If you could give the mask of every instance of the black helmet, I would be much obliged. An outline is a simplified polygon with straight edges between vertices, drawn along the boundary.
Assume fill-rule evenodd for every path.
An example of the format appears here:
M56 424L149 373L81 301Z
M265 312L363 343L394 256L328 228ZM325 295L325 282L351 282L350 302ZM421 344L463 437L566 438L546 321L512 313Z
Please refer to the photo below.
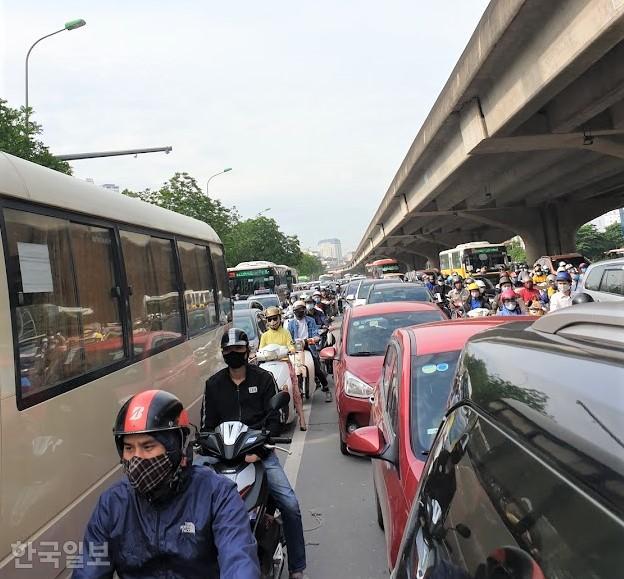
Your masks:
M589 294L585 293L578 293L572 300L572 304L575 305L585 303L589 303L594 302L593 298Z
M174 431L180 431L181 451L185 450L188 443L190 431L189 417L181 402L175 395L163 390L147 390L133 396L124 403L117 416L113 431L118 452L121 458L123 454L123 439L126 434L147 434L154 435L158 440L162 433L168 433Z
M242 330L238 328L231 328L226 332L222 335L221 342L221 348L233 346L245 346L249 349L249 339L246 333Z

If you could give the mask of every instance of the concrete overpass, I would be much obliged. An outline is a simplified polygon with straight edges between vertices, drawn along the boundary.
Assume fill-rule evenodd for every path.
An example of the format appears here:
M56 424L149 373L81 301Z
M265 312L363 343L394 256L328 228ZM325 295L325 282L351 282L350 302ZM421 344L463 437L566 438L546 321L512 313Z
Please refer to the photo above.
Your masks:
M624 206L624 0L492 0L408 152L356 250L351 267L360 267L376 257L395 257L414 267L423 267L426 260L437 265L439 251L468 241L500 242L519 233L525 242L529 261L541 255L573 252L577 227L611 209Z

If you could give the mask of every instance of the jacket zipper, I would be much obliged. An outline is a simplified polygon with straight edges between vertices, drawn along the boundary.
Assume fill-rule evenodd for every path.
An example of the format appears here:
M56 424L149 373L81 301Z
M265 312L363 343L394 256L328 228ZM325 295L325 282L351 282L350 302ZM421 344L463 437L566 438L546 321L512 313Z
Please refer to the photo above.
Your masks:
M239 385L237 385L236 388L237 396L239 411L239 422L242 422L242 409L240 401Z

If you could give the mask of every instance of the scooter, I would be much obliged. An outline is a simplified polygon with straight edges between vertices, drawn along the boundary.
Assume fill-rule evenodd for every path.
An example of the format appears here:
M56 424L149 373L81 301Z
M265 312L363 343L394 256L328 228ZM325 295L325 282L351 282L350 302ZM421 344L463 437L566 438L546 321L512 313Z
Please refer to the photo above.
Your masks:
M210 457L203 465L211 467L218 473L235 482L249 514L252 531L258 545L258 553L262 579L278 579L281 575L284 567L286 545L280 513L269 494L266 472L261 461L250 463L245 462L245 456L256 452L261 449L279 450L291 454L289 450L274 445L278 443L291 443L291 438L271 437L266 430L252 430L241 422L231 421L220 424L214 432L204 432L199 434L195 442L194 449L200 455ZM272 411L278 411L288 405L289 394L281 391L271 399L270 407Z
M291 356L291 360L295 367L298 381L298 385L303 399L303 395L308 400L313 392L312 387L316 382L314 363L311 352L305 348L305 344L315 344L315 339L299 339L295 341L295 351Z
M471 310L467 313L467 317L472 318L483 317L491 315L491 311L487 308L477 308L472 310Z
M287 347L274 344L270 344L256 352L256 359L261 366L273 375L280 391L287 391L290 397L290 401L287 407L280 412L280 418L283 425L292 423L296 417L296 411L294 407L293 387L297 387L292 383L289 365L289 363L284 360L289 358L289 351Z

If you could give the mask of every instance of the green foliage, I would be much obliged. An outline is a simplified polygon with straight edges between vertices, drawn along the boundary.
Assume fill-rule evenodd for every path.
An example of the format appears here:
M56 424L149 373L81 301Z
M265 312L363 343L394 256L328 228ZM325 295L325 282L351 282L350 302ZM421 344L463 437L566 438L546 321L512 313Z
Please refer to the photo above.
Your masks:
M526 263L526 253L522 245L518 242L515 241L507 246L507 252L512 262L517 263Z
M36 136L42 134L42 127L29 119L29 131L27 136L25 129L25 108L15 109L7 106L7 101L0 98L0 150L66 174L72 175L72 170L69 164L54 157L46 146ZM31 116L33 109L29 109Z
M604 259L605 257L604 253L609 250L624 246L624 237L619 223L615 223L607 227L604 232L599 231L594 224L585 224L576 232L576 251L593 261Z
M296 266L295 266L300 276L306 276L310 279L318 279L319 276L325 272L325 268L322 262L315 256L303 252L301 258Z
M238 214L235 208L227 208L218 200L214 200L206 196L193 177L185 173L178 172L159 189L154 191L149 189L139 192L124 190L122 193L128 196L138 198L146 202L195 218L211 225L218 235L225 243L228 238L233 227L238 220Z

